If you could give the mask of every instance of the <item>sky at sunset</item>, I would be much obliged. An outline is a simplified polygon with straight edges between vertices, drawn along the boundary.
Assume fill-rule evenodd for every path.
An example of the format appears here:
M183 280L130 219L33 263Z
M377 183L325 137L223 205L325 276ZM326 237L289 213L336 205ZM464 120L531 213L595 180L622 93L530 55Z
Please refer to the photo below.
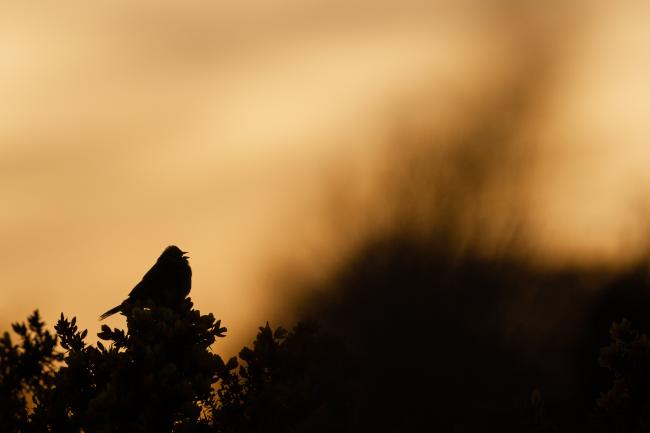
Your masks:
M611 3L571 2L459 1L252 1L162 1L68 2L43 6L10 0L0 4L0 324L3 329L38 307L51 325L62 310L96 333L99 314L122 301L169 243L188 251L194 274L192 296L198 310L215 313L230 329L223 350L232 351L248 340L265 320L290 321L291 288L280 285L285 268L311 279L325 275L364 235L382 225L384 172L393 157L429 146L444 146L483 113L498 110L500 97L520 85L534 89L524 115L518 116L510 138L530 156L526 170L507 182L524 187L531 242L539 257L559 262L602 261L617 263L638 252L648 232L650 170L650 56L650 3L635 0ZM404 137L437 137L424 144ZM491 211L498 218L504 217L497 203ZM112 317L110 324L122 324L124 317Z

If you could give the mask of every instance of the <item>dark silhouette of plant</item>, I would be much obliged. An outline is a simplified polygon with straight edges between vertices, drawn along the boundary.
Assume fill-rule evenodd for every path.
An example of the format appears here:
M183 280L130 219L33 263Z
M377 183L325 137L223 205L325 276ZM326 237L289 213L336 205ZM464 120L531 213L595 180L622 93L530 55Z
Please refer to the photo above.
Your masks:
M56 326L62 347L67 351L64 365L56 374L52 391L36 409L33 418L33 426L61 432L195 432L208 425L202 410L211 400L220 358L208 349L218 337L223 337L226 330L212 314L202 315L192 308L193 304L188 297L179 307L155 306L148 308L137 302L127 314L128 332L104 325L98 336L107 343L98 342L96 347L86 344L87 331L78 329L75 318L69 320L62 315Z
M601 373L609 372L607 388L591 370L598 367L597 356L613 312L626 311L647 330L647 272L641 268L606 281L605 296L595 295L591 315L586 316L579 334L552 334L533 351L522 343L530 334L502 327L501 315L516 309L503 307L506 298L517 302L524 284L578 291L582 280L569 274L542 274L520 263L467 256L452 258L441 248L399 236L392 240L373 244L334 282L342 291L310 309L320 326L302 323L289 330L263 325L252 345L241 350L238 356L225 361L210 348L227 331L212 314L202 315L188 298L175 305L144 298L123 304L127 329L102 327L97 344L89 344L87 331L80 328L75 318L59 317L55 336L46 331L37 311L25 323L13 325L17 343L6 333L0 341L0 432L36 432L283 433L442 431L487 431L554 432L633 432L650 430L650 341L627 320L611 325L609 343L600 352ZM539 290L531 302L545 322L552 318L552 292ZM572 370L556 361L576 345L589 356L565 359ZM565 371L586 371L582 383ZM519 327L534 319L529 308ZM556 316L563 320L570 317L569 313ZM601 390L609 389L596 400Z
M601 349L599 356L599 364L611 372L612 380L609 388L597 401L599 423L603 431L614 432L641 432L650 430L650 341L646 335L633 327L629 320L625 319L613 323L609 331L610 343Z
M17 431L27 424L30 405L38 405L50 389L55 377L55 363L61 360L63 355L56 350L57 340L50 332L45 329L45 325L41 318L37 309L33 314L29 316L26 323L16 323L11 326L18 337L19 343L15 344L9 333L5 332L0 340L0 431L5 432Z
M244 347L238 356L225 361L210 349L217 339L225 336L226 329L212 314L202 315L187 298L176 307L136 301L126 311L127 331L103 325L96 347L87 343L88 332L79 328L76 318L68 319L62 314L56 326L56 337L46 331L36 311L27 324L15 324L14 329L22 343L15 346L6 332L0 343L0 384L1 388L0 425L2 432L55 432L59 433L128 432L190 433L297 432L351 432L354 388L353 370L340 341L322 332L313 325L299 324L289 332L281 328L273 330L268 323L261 327L252 348ZM57 341L63 350L57 350Z
M244 347L239 354L239 362L232 358L225 369L218 391L217 403L213 409L214 430L220 433L241 432L345 432L352 430L352 414L355 388L353 377L354 369L340 341L322 332L315 325L299 324L290 332L280 327L273 332L268 323L260 328L252 348Z

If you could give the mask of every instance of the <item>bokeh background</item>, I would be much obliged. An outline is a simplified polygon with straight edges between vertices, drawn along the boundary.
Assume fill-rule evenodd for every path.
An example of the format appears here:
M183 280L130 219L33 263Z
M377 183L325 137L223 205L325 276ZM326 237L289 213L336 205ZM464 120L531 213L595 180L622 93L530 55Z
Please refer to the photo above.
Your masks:
M399 222L416 227L428 220L429 198L459 194L469 201L457 215L459 227L486 254L495 254L515 232L518 251L540 266L623 266L646 252L650 177L650 31L650 2L428 0L266 1L141 0L44 4L7 0L0 3L0 329L38 307L51 325L61 312L74 316L93 333L100 327L96 316L121 301L169 243L189 251L194 274L192 296L198 309L216 313L230 330L220 350L230 354L249 341L262 322L291 323L305 295L346 260L358 244L396 223L396 214L409 216ZM478 176L481 194L457 190L457 177L447 175L436 188L416 176L418 162L428 161L424 171L443 174L458 145L476 157L458 166L463 176L481 172L485 160L491 168L489 181ZM110 324L122 324L123 317L113 317Z

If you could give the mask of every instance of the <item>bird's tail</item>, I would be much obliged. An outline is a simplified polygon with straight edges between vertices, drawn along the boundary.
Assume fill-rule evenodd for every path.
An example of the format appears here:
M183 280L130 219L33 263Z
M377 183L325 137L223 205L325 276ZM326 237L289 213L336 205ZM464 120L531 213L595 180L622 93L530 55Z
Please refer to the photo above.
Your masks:
M121 311L122 306L121 304L109 310L102 314L99 318L100 321L108 317Z

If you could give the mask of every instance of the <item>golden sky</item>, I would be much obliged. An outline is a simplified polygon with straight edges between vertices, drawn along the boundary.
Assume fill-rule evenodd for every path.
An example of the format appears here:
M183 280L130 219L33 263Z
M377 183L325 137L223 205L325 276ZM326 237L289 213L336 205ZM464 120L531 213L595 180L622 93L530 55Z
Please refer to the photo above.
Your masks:
M647 30L650 8L646 1L626 1L597 6L589 2L525 2L362 0L309 2L293 0L245 1L170 0L74 1L48 5L8 0L0 8L0 327L23 318L37 306L51 325L61 311L74 315L92 332L98 329L97 315L121 301L167 245L173 243L190 252L194 275L192 296L200 310L214 312L231 329L225 350L236 350L266 319L281 320L289 300L276 275L285 267L298 267L307 275L319 275L344 255L350 244L377 223L382 191L377 191L387 146L395 146L395 130L422 128L445 140L473 121L471 107L487 107L524 78L536 82L535 102L516 126L516 140L534 150L535 163L523 177L511 181L526 183L534 238L540 254L571 259L578 257L620 259L646 228L650 125L650 34ZM342 222L331 222L334 214L343 214Z

